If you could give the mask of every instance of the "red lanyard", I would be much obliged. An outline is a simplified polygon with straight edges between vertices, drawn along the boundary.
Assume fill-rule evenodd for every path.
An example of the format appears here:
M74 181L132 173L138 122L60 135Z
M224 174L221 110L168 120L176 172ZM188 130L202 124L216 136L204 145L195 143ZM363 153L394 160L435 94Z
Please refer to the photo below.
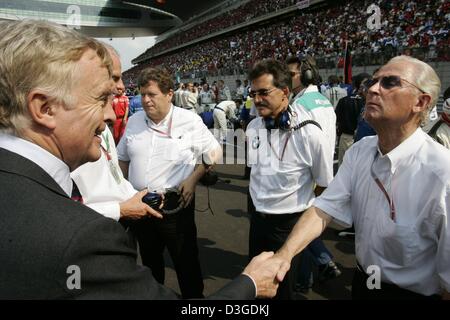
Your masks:
M152 130L167 137L172 138L171 134L172 128L173 111L172 110L172 114L169 121L168 127L168 131L166 132L164 132L155 128L154 128L151 126L150 125L147 118L145 120L148 127Z
M109 160L110 162L111 158L109 151L110 153L110 148L109 139L108 135L105 135L102 133L103 140L105 141L107 148L106 150L103 146L104 145L100 145L102 150L107 158L108 162Z
M377 151L374 158L373 162L371 166L371 175L374 180L379 188L383 193L388 201L390 209L390 214L391 218L395 223L396 217L396 213L395 206L393 200L394 199L391 199L388 193L379 179L375 174L373 168L375 162L378 156L378 151Z
M281 159L278 155L274 149L271 143L271 139L270 130L268 130L268 142L271 148L278 160L282 162L284 157L285 152L287 147L288 142L292 134L292 131L289 131L288 135L285 141L281 156Z

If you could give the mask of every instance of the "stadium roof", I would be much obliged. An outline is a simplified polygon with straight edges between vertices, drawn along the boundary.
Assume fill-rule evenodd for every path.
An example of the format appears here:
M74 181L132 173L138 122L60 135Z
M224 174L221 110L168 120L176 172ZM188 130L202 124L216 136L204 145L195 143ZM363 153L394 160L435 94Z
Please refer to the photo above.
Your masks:
M0 20L37 19L43 19L74 27L84 33L94 37L132 37L160 35L165 32L180 25L187 19L224 0L193 0L189 2L176 0L54 0L0 0Z
M218 4L225 1L223 0L192 0L188 1L172 0L131 0L130 3L135 3L149 6L160 9L175 15L179 17L183 22L187 20L191 17L200 13L205 10Z

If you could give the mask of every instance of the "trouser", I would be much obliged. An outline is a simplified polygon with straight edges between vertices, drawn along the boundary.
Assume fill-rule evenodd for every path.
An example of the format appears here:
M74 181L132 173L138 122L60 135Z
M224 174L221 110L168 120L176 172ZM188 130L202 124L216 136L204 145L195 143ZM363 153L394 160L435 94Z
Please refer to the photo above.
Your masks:
M221 142L226 138L227 128L227 121L225 112L221 110L217 109L213 110L214 127L214 131L216 139L220 142Z
M250 259L264 251L272 251L276 252L283 245L302 213L284 214L265 214L249 210L251 217L249 239L249 257ZM300 262L303 258L303 252L292 258L290 269L286 274L283 281L280 284L275 299L284 300L294 300L296 297L295 286L298 276Z
M312 262L317 266L324 265L332 261L333 256L320 238L315 238L303 251L303 258L300 263L298 274L297 284L302 288L308 288L312 287L313 283L313 267Z
M353 135L343 133L343 134L340 135L339 143L338 156L338 167L341 165L344 157L345 152L350 148L353 143Z
M425 296L421 294L417 293L401 288L396 285L388 283L381 282L380 289L369 289L367 285L367 280L369 277L366 273L362 271L362 267L358 264L357 268L356 268L352 283L352 299L357 300L435 300L440 299L440 295Z
M174 264L182 296L184 299L193 298L199 298L203 297L203 291L204 287L198 253L197 238L197 232L194 215L195 201L193 200L189 206L175 214L169 215L165 215L163 219L145 218L134 222L131 229L138 241L143 264L151 269L154 277L159 283L164 284L165 274L165 265L163 253L166 246Z

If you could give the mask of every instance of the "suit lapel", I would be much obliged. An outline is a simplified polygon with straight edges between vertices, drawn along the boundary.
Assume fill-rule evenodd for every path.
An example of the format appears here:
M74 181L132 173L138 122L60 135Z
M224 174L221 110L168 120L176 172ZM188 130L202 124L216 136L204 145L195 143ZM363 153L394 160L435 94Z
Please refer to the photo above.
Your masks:
M56 182L51 176L35 163L15 153L2 148L0 148L0 171L6 172L22 176L32 180L38 183L54 192L66 197L69 198L68 196Z

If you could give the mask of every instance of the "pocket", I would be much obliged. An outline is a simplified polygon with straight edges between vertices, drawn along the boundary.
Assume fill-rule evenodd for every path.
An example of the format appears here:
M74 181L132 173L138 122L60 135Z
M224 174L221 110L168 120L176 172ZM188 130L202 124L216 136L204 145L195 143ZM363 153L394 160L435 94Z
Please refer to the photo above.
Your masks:
M401 266L407 266L412 263L414 255L418 249L418 233L413 225L400 225L396 223L386 215L378 217L376 225L377 227L377 240L374 242L378 244L379 254L388 261Z
M165 155L167 159L171 161L182 162L188 162L192 161L193 157L193 154L191 150L190 146L187 141L184 140L186 139L170 139L170 142L167 144L166 151Z

